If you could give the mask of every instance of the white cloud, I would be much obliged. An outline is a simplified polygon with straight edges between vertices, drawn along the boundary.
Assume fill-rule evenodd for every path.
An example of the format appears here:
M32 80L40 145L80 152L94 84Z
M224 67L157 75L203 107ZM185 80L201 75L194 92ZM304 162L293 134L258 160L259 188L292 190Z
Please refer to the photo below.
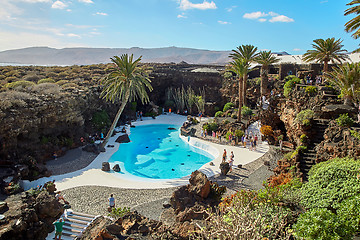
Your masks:
M66 5L65 3L58 0L59 1L55 1L52 5L52 8L57 9L63 9L67 7L67 3Z
M243 18L254 20L258 20L260 22L264 22L268 21L272 23L277 22L294 22L294 19L291 18L284 15L281 15L277 13L273 12L268 12L268 13L257 11L258 12L246 13L243 16ZM270 16L270 20L269 18Z
M73 33L69 33L65 35L69 37L81 38L81 36Z
M324 1L319 2L322 4L329 2L328 1L328 0L324 0Z
M217 9L217 7L214 1L209 2L205 0L202 2L204 3L193 3L188 0L180 0L180 9L184 10L195 9L203 10L212 9Z
M186 18L188 17L183 14L179 14L178 16L177 14L177 18Z
M273 17L268 21L271 22L294 22L294 19L288 17L284 15L281 15Z
M256 19L267 16L269 15L263 12L257 11L259 12L245 13L243 16L243 18L250 19Z
M229 12L230 12L235 8L238 6L233 6L225 9Z
M79 2L91 4L89 3L95 3L91 0L78 0Z
M298 48L294 48L293 51L302 51L302 49Z
M218 23L220 24L227 25L228 24L232 24L230 22L222 21L219 20Z
M15 19L14 16L14 15L18 15L22 14L23 10L22 10L9 1L8 0L4 0L6 1L1 2L0 13L0 20L11 20Z
M92 15L95 15L108 16L108 14L103 12L96 12L96 13Z

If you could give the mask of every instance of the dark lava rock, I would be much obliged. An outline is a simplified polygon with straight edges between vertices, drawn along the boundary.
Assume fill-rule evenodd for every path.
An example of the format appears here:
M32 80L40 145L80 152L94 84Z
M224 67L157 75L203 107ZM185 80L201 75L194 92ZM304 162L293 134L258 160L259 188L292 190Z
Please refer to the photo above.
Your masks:
M333 119L337 118L341 114L349 113L350 116L355 116L357 112L355 107L343 104L335 104L331 105L327 105L323 107L322 108L322 114L321 118L329 119Z
M227 175L228 171L229 173L230 167L230 166L228 162L222 162L220 165L221 174L223 175Z
M109 162L103 162L102 165L102 169L100 170L105 171L107 172L110 171L110 166Z
M120 164L115 164L113 168L114 171L116 172L120 172L121 170L120 166L118 165Z
M121 143L129 143L130 141L129 136L126 134L119 136L116 140L116 142Z
M83 147L82 149L83 151L92 152L96 154L99 154L101 150L100 151L100 146L98 144L92 143L93 144L89 144Z

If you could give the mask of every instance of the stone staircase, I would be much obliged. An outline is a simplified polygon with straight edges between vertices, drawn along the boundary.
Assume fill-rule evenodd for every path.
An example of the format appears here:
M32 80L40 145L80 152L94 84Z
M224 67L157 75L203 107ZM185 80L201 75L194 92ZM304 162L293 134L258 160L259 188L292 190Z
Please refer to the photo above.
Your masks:
M322 94L322 98L325 100L333 99L334 100L338 100L338 95L335 95L333 91L333 89L332 89L324 86L320 88L320 90Z
M65 211L62 217L65 221L65 223L63 227L63 230L61 239L66 240L72 240L81 235L82 233L86 228L96 217L96 216L91 215L72 211L71 209ZM55 232L51 232L46 239L54 239L54 236Z
M324 135L325 131L328 126L329 120L321 119L315 119L314 122L312 129L316 131L316 134L313 136L306 152L304 152L300 161L300 169L303 174L303 180L307 181L308 179L308 174L311 167L317 163L315 161L316 157L316 153L315 149L318 144L324 140Z

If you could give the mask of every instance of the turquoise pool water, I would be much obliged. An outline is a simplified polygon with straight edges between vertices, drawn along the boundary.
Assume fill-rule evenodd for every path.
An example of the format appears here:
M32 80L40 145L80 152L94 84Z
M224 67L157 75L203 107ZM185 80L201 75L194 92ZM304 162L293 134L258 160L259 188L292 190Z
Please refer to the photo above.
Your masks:
M109 160L110 163L123 162L126 171L134 175L147 178L158 179L167 179L180 178L189 175L194 171L209 161L213 160L213 156L202 150L193 147L181 140L179 136L179 130L180 126L163 124L157 124L155 125L149 125L139 126L131 129L130 140L132 142L120 144L118 151L112 155L112 156ZM171 131L167 128L176 128Z

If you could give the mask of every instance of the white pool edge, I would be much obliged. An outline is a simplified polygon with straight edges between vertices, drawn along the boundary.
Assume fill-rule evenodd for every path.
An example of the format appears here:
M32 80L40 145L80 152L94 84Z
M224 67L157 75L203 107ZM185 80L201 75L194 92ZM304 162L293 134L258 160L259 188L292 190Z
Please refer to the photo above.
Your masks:
M151 179L138 177L126 172L119 174L113 174L115 171L105 172L101 171L102 163L108 161L113 154L118 150L120 144L114 141L122 134L117 134L110 139L108 145L114 145L113 149L106 147L106 152L99 154L86 168L70 173L42 178L32 182L25 180L20 183L25 190L42 185L46 182L55 180L58 191L59 190L82 186L101 186L121 188L144 189L166 188L184 185L188 183L189 176L178 179ZM224 147L229 151L234 151L235 157L234 165L241 164L245 164L253 161L262 156L268 149L268 145L264 142L261 147L263 151L257 152L252 152L242 148L231 146L225 146L202 140L194 137L190 137L189 144L195 147L203 149L216 158L210 162L215 164L212 167L209 162L203 165L199 170L204 173L209 177L220 173L219 167L221 160L219 153L223 151ZM144 118L144 121L137 121L132 124L136 126L152 124L170 124L181 125L186 119L186 117L174 114L158 116L156 119ZM187 137L180 136L183 140L187 142ZM130 132L130 127L127 125L127 132ZM124 166L119 165L123 170Z

